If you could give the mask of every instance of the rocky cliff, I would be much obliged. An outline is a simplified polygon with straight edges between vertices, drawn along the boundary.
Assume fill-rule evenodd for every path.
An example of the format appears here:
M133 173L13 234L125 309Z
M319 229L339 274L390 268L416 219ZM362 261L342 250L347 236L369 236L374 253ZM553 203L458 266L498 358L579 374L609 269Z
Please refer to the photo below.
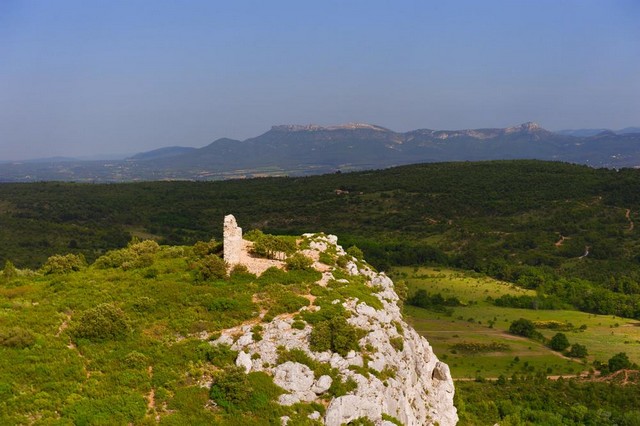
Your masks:
M349 255L338 245L336 237L319 234L306 234L301 249L304 255L314 260L314 268L323 272L322 279L315 284L308 297L311 303L296 314L279 315L257 328L254 322L223 331L213 345L226 344L239 353L235 363L247 371L262 371L271 375L275 383L288 392L279 396L279 403L283 405L318 402L326 407L323 414L316 410L308 417L322 424L337 426L364 417L379 425L454 425L457 421L456 409L453 404L454 387L448 366L437 358L428 342L403 320L393 282L383 273L377 273L361 259ZM334 336L338 349L318 350L319 327L331 327L333 315L343 318L354 335L339 331ZM343 259L334 266L319 262L322 256ZM341 384L341 392L328 393L337 382ZM324 321L310 321L314 315L325 315ZM282 423L287 424L288 418L283 416ZM349 344L354 349L344 350Z

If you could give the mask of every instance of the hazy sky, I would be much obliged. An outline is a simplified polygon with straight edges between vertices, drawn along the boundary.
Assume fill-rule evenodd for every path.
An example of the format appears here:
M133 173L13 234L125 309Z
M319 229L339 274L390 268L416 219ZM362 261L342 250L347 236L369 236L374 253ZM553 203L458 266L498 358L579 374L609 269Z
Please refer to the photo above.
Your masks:
M137 152L170 145L203 146L220 137L245 138L261 134L275 124L336 124L355 121L377 124L399 131L421 128L448 129L509 126L532 120L549 129L596 127L618 128L640 125L640 0L529 0L410 1L400 0L185 1L141 0L0 0L0 160Z

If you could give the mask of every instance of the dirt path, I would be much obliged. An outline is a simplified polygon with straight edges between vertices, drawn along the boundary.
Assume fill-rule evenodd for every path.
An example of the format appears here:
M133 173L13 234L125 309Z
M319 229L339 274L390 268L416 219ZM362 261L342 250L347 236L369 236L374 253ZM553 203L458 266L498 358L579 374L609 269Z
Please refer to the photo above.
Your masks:
M590 246L585 246L585 251L583 255L578 258L579 259L580 259L584 258L588 256L590 252L589 249L590 251Z
M68 323L71 318L71 315L67 314L66 317L61 324L58 329L56 335L55 333L55 337L59 337L63 331L67 328L68 328Z
M628 231L633 231L634 227L634 222L630 219L631 209L626 209L626 211L625 216L629 223Z
M568 237L566 237L561 235L559 240L554 244L556 247L560 247Z
M155 394L155 388L152 386L147 396L147 400L148 402L147 406L148 410L148 415L155 417L156 422L160 422L160 416L156 409ZM149 366L147 372L151 382L153 378L153 366Z
M83 354L79 351L77 347L70 338L66 346L67 348L76 352L78 356L82 359L84 372L87 379L91 377L91 372L87 368L87 363L85 358ZM55 337L60 337L63 331L68 328L69 321L71 320L71 315L67 313L66 317L58 328L57 333L56 331Z

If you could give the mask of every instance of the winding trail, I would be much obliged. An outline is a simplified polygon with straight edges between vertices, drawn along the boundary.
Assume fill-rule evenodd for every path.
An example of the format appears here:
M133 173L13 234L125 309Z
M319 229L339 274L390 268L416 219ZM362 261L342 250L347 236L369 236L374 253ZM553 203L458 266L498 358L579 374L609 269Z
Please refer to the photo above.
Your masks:
M155 394L155 389L152 385L147 396L147 402L148 400L147 409L147 414L153 417L158 423L160 420L160 415L156 409ZM147 369L147 373L151 382L153 378L153 366L149 366Z
M626 209L626 211L625 216L629 223L628 231L633 231L634 227L634 222L630 219L631 209Z
M584 258L588 256L590 252L589 249L590 251L590 246L585 246L585 251L583 255L578 258L579 259L580 259Z
M560 247L568 237L561 235L559 240L554 244L556 247Z

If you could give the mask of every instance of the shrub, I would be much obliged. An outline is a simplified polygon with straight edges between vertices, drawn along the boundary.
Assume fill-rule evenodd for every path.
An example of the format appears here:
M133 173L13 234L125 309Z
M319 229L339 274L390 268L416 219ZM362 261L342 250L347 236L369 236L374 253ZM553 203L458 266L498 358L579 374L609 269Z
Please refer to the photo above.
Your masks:
M219 254L222 248L222 244L217 242L213 239L208 242L199 241L194 244L192 248L194 255L201 258L211 254Z
M556 333L552 338L549 344L549 346L552 350L560 352L566 349L570 346L570 344L565 334L561 333Z
M608 367L610 372L614 372L622 369L626 369L630 368L632 364L629 359L626 353L622 352L615 355L608 360Z
M157 302L155 299L145 296L141 296L134 300L132 304L132 309L139 313L151 311L155 309Z
M0 346L22 349L28 347L32 346L36 341L35 337L31 331L20 327L14 327L7 330L0 330Z
M248 400L252 390L247 376L243 368L234 366L228 366L222 371L218 372L214 375L212 384L210 390L210 398L220 406L228 410L234 408L234 406Z
M295 253L287 258L286 265L288 270L307 270L312 269L313 260L305 256L301 253Z
M211 345L207 343L203 343L199 348L200 351L204 353L206 360L210 362L214 365L221 368L228 365L233 365L239 352L231 350L230 346L226 344Z
M2 272L3 278L7 281L11 280L17 276L17 270L11 261L7 260L5 264L4 268Z
M255 229L253 229L249 231L245 233L244 232L243 239L246 239L245 240L254 242L261 238L265 235L261 230Z
M128 245L128 249L134 253L138 255L149 254L153 254L157 253L160 249L159 245L156 241L152 240L146 240L142 241L132 240Z
M407 304L436 312L442 313L450 317L454 311L451 307L460 306L461 302L455 297L450 297L446 299L439 293L433 294L429 294L425 289L419 289L414 295L406 299Z
M455 344L450 347L453 354L453 351L465 354L473 355L476 354L496 352L504 352L510 350L510 346L506 344L497 342L486 343L470 342L461 342Z
M72 336L76 338L82 338L94 341L110 340L124 338L130 330L129 324L124 312L119 308L111 304L101 304L84 312L77 321L70 331Z
M509 332L512 334L521 336L526 337L533 337L536 332L534 324L529 320L522 318L519 319L512 322L509 328Z
M156 241L150 240L139 241L135 239L129 243L127 248L117 250L113 250L100 257L94 262L94 266L100 269L115 268L121 267L126 270L151 266L153 263L153 255L159 251L160 247Z
M54 255L49 257L41 269L40 271L46 275L53 274L62 274L81 270L86 264L84 257L72 254L65 255Z
M348 423L349 426L375 426L374 422L369 419L365 417L360 417L353 420Z
M401 337L393 337L389 339L389 341L392 347L397 351L402 351L404 347L404 339Z
M222 279L226 277L227 263L222 259L216 255L211 254L206 256L196 264L197 278L198 280L205 281L212 279Z
M328 320L319 322L314 327L310 336L310 348L314 351L320 352L330 350L344 356L351 350L356 350L359 348L356 328L348 323L344 317L340 316L336 316Z
M335 263L335 259L333 256L326 252L320 252L319 257L319 261L327 265L334 265Z
M292 328L296 329L301 330L305 328L306 324L304 321L300 320L294 320L292 324L291 325Z
M588 355L586 346L580 344L574 343L571 347L567 354L567 356L575 358L583 358L587 356Z
M364 255L361 249L354 245L354 246L349 247L346 251L347 254L354 257L359 260L363 260Z
M257 342L261 341L263 338L262 333L264 329L261 325L256 325L251 328L251 329L253 340Z
M254 244L252 250L253 253L261 257L271 258L272 259L281 258L285 255L294 253L296 248L294 243L288 239L268 234L264 234L258 235L253 240Z
M136 351L132 351L126 355L124 360L127 367L132 368L141 368L147 365L149 361L147 357L141 353Z

